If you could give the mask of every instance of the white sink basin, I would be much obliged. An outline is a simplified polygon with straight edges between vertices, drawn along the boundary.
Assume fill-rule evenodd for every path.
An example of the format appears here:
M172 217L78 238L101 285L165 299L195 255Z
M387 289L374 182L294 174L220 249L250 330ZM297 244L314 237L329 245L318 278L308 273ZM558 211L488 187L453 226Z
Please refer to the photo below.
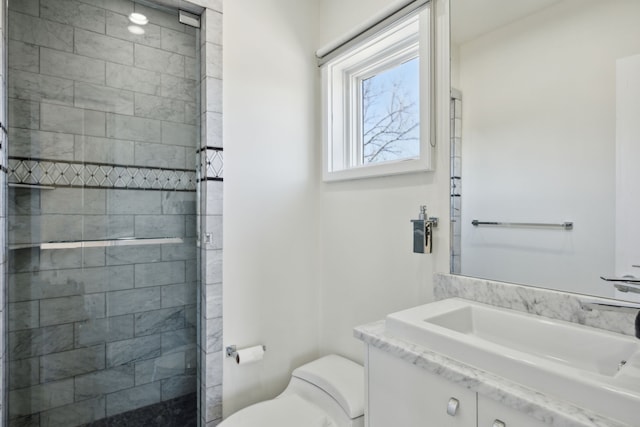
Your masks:
M439 353L529 387L571 402L583 407L635 426L640 418L640 343L639 339L576 324L482 304L462 299L452 298L387 315L386 326L388 332Z

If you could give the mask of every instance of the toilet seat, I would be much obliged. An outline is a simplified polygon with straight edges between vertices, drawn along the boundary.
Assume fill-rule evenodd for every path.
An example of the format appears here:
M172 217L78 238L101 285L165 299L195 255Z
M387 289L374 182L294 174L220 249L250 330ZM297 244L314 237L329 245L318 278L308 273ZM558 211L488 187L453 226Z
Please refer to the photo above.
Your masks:
M299 367L292 372L291 379L286 389L277 398L252 405L233 414L219 424L220 427L364 427L364 371L362 366L352 361L337 355L328 355Z
M335 355L329 355L304 365L294 370L292 376L313 384L323 390L335 400L349 417L353 419L364 415L364 395L363 391L364 377L364 373L361 366L345 358Z
M266 426L289 427L336 427L336 424L323 410L295 394L291 394L282 396L272 400L258 403L244 409L232 415L223 422L224 426L229 427L245 427Z

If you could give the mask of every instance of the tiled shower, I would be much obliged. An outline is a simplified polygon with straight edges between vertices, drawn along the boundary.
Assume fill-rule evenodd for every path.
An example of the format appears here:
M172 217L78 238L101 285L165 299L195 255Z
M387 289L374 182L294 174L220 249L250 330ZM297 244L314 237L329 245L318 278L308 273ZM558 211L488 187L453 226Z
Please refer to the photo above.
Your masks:
M3 328L3 426L140 425L216 425L221 416L222 311L221 306L222 139L221 132L221 10L203 9L200 29L180 23L176 11L145 1L115 0L11 0L3 33L8 49L6 98L8 119L3 119L2 154L6 157L2 173L3 209ZM132 12L143 14L148 23L133 22Z
M461 220L462 198L462 169L461 165L462 161L462 93L454 88L451 92L450 108L450 201L451 247L450 251L451 255L450 263L451 267L451 273L460 274L461 270Z

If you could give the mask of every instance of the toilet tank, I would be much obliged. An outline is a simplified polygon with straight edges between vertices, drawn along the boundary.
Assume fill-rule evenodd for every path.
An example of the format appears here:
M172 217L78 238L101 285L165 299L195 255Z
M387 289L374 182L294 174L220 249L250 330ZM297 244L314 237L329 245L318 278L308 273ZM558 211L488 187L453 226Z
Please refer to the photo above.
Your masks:
M291 380L287 388L281 395L292 393L296 394L325 410L337 423L339 427L358 427L364 425L364 370L362 366L352 361L337 355L329 355L301 366L293 371Z

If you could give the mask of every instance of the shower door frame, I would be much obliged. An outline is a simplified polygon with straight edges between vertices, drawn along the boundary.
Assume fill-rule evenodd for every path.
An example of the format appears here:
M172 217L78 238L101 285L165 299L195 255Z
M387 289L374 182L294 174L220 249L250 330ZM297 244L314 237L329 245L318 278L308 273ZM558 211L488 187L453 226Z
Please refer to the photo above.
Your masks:
M197 298L198 404L198 424L203 427L217 425L222 417L222 249L222 241L220 233L222 221L223 161L222 117L222 0L179 0L186 10L193 12L192 6L202 9L200 39L200 115L199 168L197 216L198 220L196 241L199 249L200 265ZM2 335L0 342L0 380L2 384L0 391L0 426L8 426L8 289L8 238L7 199L8 153L7 116L8 94L7 80L8 70L8 20L7 1L0 3L0 32L2 40L0 55L2 62L0 73L0 90L2 94L0 101L0 331Z

